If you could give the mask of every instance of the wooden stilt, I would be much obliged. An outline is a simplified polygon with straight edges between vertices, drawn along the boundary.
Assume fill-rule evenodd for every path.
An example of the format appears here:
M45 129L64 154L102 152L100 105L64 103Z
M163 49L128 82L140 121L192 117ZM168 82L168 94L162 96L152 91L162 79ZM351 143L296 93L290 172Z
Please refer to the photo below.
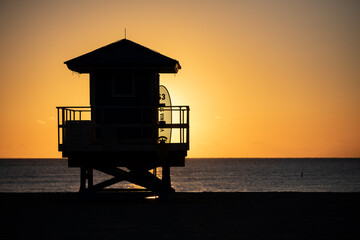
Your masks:
M163 200L167 201L168 199L168 197L171 192L171 187L170 170L170 165L166 162L165 161L162 167L162 190L160 195L160 199Z
M93 186L93 168L89 167L88 166L87 171L88 187L90 190Z
M162 188L159 196L161 200L163 200L167 201L168 199L169 194L175 190L171 188L170 169L170 160L168 157L169 150L169 146L167 144L161 143L158 146L158 156L162 166Z
M83 166L81 166L80 169L80 192L84 192L86 189L86 168Z
M80 192L83 192L92 188L93 186L93 170L91 167L85 166L81 166L80 169Z

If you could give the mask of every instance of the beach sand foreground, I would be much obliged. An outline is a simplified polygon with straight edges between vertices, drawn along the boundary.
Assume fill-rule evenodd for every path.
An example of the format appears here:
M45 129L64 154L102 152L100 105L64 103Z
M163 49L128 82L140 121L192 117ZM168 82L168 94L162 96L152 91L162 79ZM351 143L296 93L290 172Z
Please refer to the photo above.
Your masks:
M359 239L360 235L359 214L360 193L174 193L169 202L161 202L152 199L126 198L80 201L76 193L0 193L1 219L1 226L0 239Z

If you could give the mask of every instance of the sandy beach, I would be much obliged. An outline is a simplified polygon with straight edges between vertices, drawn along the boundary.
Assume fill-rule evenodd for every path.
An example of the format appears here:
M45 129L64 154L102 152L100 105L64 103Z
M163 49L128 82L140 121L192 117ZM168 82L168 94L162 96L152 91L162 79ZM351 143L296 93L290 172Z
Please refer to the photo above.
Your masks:
M1 219L0 239L356 239L360 236L359 213L360 193L175 193L167 203L151 199L144 200L135 196L118 198L107 198L100 200L79 200L77 193L0 193Z

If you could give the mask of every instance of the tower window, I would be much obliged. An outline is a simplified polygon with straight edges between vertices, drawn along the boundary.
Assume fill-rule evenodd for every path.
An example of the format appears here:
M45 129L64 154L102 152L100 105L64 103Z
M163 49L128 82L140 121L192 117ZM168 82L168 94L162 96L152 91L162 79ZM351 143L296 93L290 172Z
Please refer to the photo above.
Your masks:
M113 74L112 85L112 95L115 97L134 97L135 95L135 80L133 75L129 74L125 75L121 74L115 74L114 76Z

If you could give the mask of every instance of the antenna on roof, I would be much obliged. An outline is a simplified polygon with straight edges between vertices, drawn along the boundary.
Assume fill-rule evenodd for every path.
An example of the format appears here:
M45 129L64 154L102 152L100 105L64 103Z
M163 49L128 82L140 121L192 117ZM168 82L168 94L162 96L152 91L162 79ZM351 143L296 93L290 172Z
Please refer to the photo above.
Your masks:
M125 40L126 38L126 27L125 29Z

